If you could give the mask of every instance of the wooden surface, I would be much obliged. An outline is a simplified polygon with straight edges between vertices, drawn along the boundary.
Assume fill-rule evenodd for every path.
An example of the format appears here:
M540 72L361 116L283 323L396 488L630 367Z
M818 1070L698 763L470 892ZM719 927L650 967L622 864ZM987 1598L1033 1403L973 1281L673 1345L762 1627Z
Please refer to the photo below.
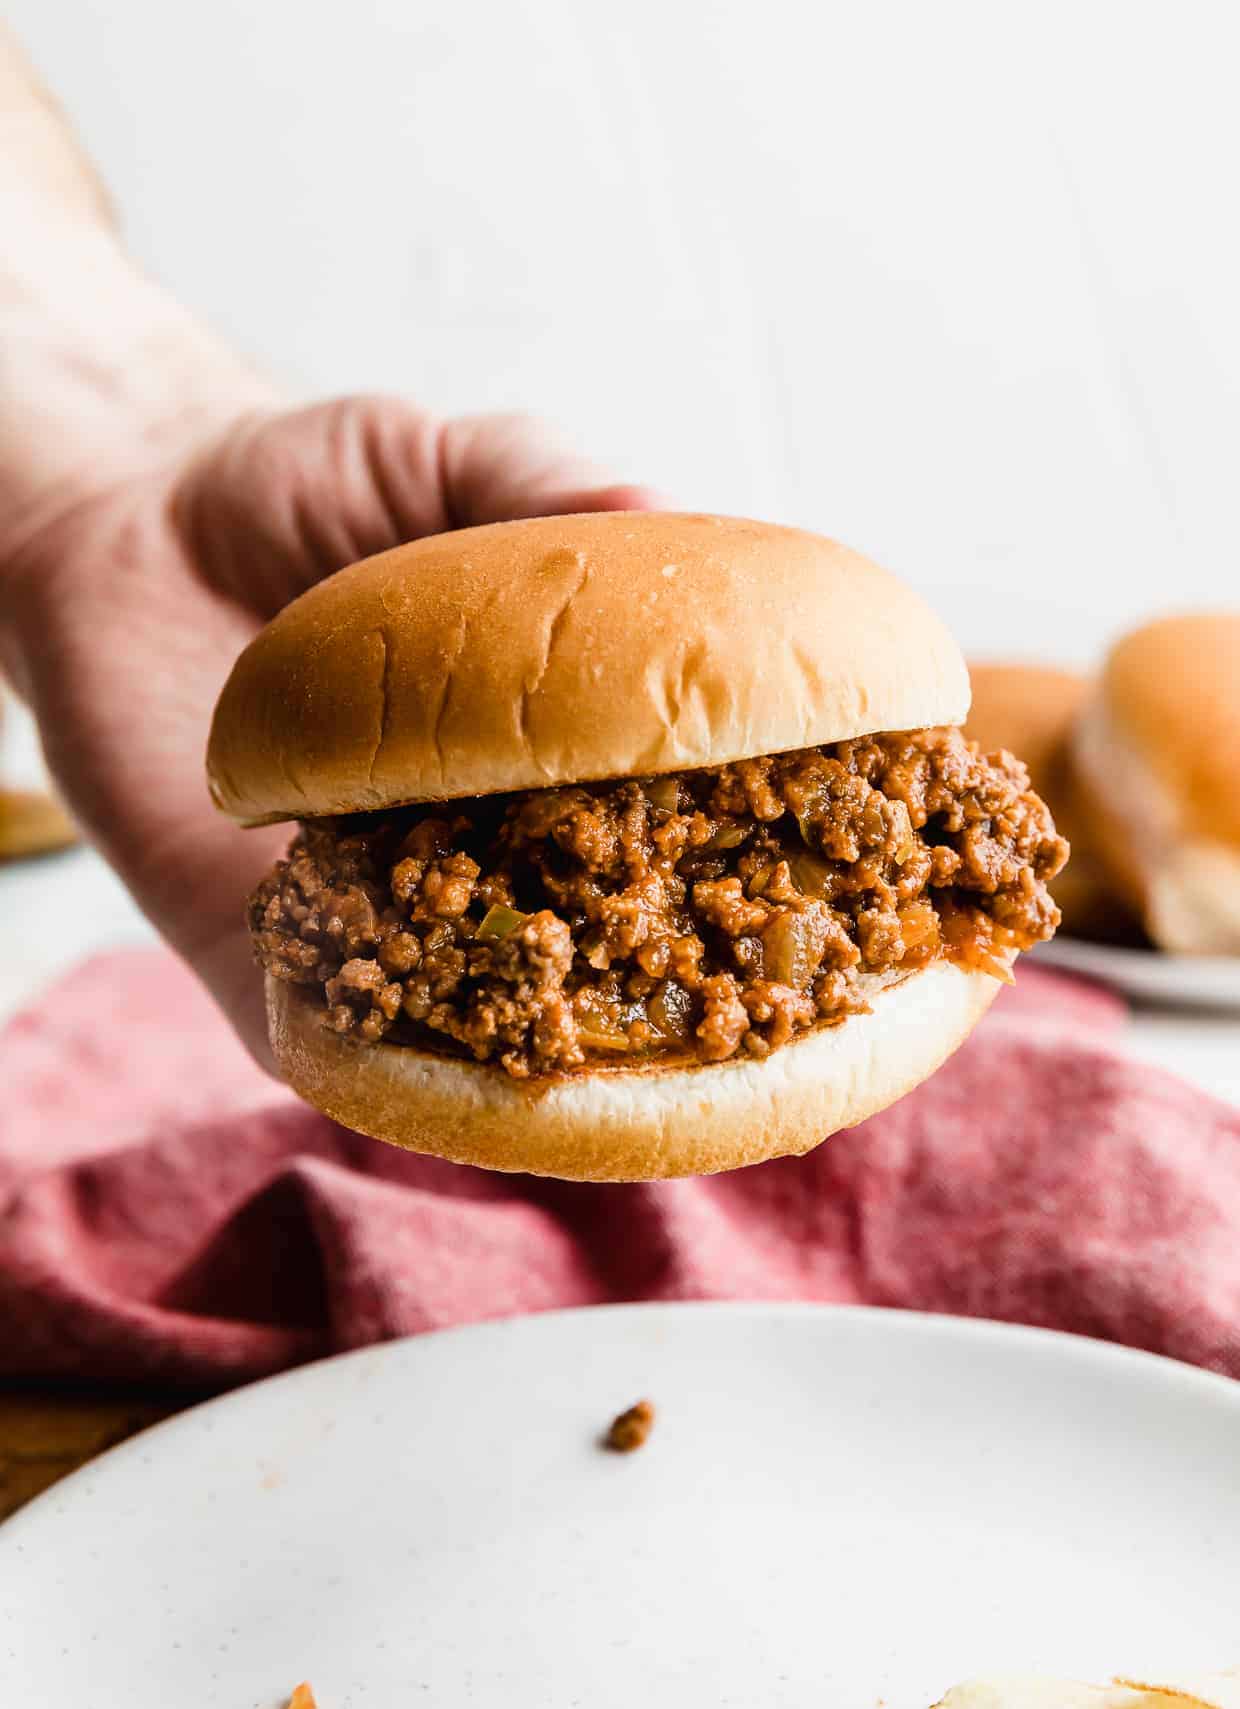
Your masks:
M0 1522L47 1488L105 1450L172 1413L186 1403L168 1398L100 1397L42 1393L32 1390L0 1391Z

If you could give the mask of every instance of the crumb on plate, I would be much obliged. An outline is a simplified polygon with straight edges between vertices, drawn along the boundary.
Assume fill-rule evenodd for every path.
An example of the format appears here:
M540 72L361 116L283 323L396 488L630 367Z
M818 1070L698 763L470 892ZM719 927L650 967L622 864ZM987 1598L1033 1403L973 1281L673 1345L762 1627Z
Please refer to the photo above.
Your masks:
M655 1422L655 1408L649 1400L643 1399L618 1415L612 1422L605 1438L605 1446L614 1452L623 1453L631 1452L643 1446L649 1436Z

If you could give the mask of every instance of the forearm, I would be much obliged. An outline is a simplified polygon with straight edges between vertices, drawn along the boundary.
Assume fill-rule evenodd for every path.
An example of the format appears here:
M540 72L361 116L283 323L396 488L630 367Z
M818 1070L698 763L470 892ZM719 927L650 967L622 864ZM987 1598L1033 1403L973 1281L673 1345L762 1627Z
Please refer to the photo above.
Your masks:
M12 31L0 20L0 179L25 182L38 193L49 211L58 210L108 226L115 226L115 213L105 187L77 141L59 105L42 83Z
M235 354L133 265L119 242L106 193L59 111L8 30L0 24L0 513L2 533L10 540L74 492L96 489L212 430L223 419L270 401L270 391Z

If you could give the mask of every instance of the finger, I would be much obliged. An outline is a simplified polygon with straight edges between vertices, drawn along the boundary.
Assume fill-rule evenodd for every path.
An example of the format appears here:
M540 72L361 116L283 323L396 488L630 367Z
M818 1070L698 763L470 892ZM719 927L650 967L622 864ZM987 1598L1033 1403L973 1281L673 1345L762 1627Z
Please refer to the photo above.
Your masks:
M277 1078L281 1078L269 1041L266 1011L265 979L256 964L249 930L243 925L235 925L191 956L187 958L260 1067Z
M458 418L442 427L440 460L446 507L457 527L531 517L597 511L660 508L660 499L650 488L607 480L596 465L566 448L551 428L536 419L525 415L494 415Z
M452 526L442 501L437 422L398 400L365 397L338 400L275 416L255 416L239 422L192 464L178 483L171 513L189 556L207 582L265 619L318 580L347 564L403 541Z
M648 489L608 481L592 464L560 447L548 430L526 416L476 416L445 424L399 399L366 396L344 399L275 417L253 417L239 424L194 464L179 484L172 512L191 556L210 583L264 618L343 565L408 540L470 524L577 511L657 508L658 500Z

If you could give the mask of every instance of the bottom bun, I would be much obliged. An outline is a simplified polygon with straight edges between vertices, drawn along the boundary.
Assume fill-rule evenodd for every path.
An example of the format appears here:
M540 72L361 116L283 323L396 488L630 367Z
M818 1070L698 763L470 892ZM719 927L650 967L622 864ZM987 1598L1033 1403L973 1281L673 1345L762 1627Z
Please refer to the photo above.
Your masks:
M542 1081L517 1081L494 1066L390 1044L359 1041L325 1026L323 1005L300 987L267 976L267 1003L271 1046L284 1077L303 1098L345 1126L408 1149L490 1169L589 1181L634 1181L717 1172L783 1155L802 1155L835 1132L879 1112L926 1078L960 1045L998 993L994 977L939 961L893 984L873 978L872 1012L808 1032L760 1061L747 1057L709 1065L596 1070Z

